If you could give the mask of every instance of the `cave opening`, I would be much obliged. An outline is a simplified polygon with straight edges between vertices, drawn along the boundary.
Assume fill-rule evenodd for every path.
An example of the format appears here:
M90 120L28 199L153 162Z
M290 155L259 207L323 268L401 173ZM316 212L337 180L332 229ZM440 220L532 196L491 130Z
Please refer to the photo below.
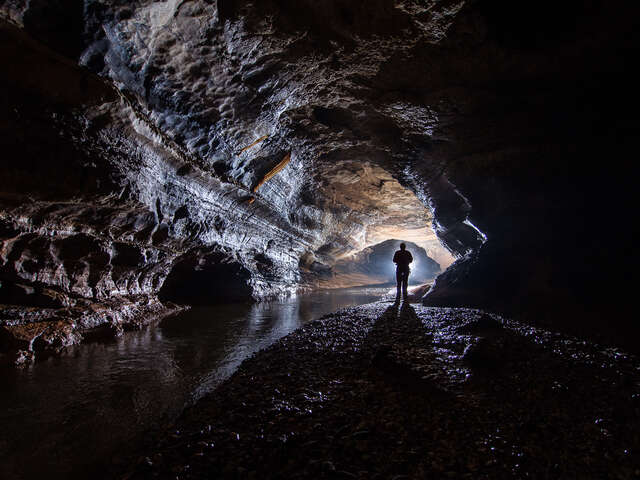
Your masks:
M188 252L176 260L161 287L158 294L161 301L166 302L173 302L185 305L208 305L241 302L251 297L252 292L249 283L252 274L239 262L226 252L213 249L204 252L200 250Z
M327 200L319 201L325 226L322 245L303 254L299 263L302 276L317 288L343 288L367 286L387 286L395 282L395 266L392 260L395 252L403 241L414 255L413 273L409 278L413 286L432 281L440 273L445 271L455 260L454 254L443 245L435 230L433 214L429 206L428 196L424 195L422 200L409 188L403 186L384 164L362 161L333 159L323 167L317 195Z
M395 275L396 267L392 260L396 251L400 248L401 243L405 244L407 249L412 255L413 260L410 266L409 287L416 287L426 284L432 284L437 275L445 270L448 266L437 262L427 253L426 249L413 242L397 239L390 239L367 247L362 250L339 258L332 266L330 284L338 285L351 284L355 286L386 286L395 285L396 281Z

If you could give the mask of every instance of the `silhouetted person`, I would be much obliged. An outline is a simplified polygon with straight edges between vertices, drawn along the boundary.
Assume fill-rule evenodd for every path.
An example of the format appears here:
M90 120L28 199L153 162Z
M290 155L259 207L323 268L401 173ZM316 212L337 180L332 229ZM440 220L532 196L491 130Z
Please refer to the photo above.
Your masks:
M400 243L400 250L396 251L393 258L393 262L396 263L397 296L396 298L399 299L401 291L404 299L406 299L408 295L407 289L408 283L408 278L410 271L409 265L413 260L411 253L406 250L406 243Z

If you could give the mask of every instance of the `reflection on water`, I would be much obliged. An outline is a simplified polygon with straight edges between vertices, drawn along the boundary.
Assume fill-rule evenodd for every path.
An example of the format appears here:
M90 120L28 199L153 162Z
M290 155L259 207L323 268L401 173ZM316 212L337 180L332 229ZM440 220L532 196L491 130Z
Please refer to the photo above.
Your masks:
M117 457L175 419L182 409L210 391L233 372L244 359L309 321L343 307L372 302L379 298L385 289L351 289L320 292L285 300L249 305L228 305L196 308L165 320L159 325L137 332L131 332L113 341L78 346L63 357L51 359L24 370L8 369L0 370L3 388L0 403L0 478L8 480L34 478L45 475L49 478L85 478L96 475Z

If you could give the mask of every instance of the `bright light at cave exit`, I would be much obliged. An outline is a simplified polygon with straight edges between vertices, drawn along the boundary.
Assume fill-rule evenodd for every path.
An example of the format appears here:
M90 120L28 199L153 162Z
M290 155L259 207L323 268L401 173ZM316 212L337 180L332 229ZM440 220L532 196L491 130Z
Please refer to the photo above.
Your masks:
M392 260L394 251L398 249L401 242L407 242L409 251L415 249L414 244L423 249L428 257L440 265L440 272L445 270L456 260L440 242L432 227L433 214L428 207L428 201L420 200L413 191L403 186L390 173L375 165L365 162L360 162L336 167L329 177L332 202L351 208L357 207L358 211L366 211L364 229L355 229L355 234L350 238L349 247L343 255L333 259L331 278L324 281L333 288L340 286L389 283L395 283L395 265ZM428 275L437 275L435 266L428 262L423 252L419 257L412 252L415 261L411 270L415 273L408 278L411 283L429 281ZM422 279L418 279L418 269L423 272ZM379 246L371 251L367 248ZM387 241L396 240L392 245ZM424 263L421 269L419 263Z
M396 266L393 262L391 257L388 263L385 263L386 273L390 279L395 281L396 270ZM420 261L418 257L415 252L411 252L413 257L413 261L410 266L410 268L413 272L420 270ZM413 278L410 274L409 279L409 286L417 286L422 284L422 282L416 282L414 276ZM399 246L402 242L398 240L396 249L400 248ZM417 243L412 240L406 240L402 239L403 242L408 242L406 241ZM441 267L443 272L447 267ZM411 251L410 245L409 247L408 245L407 250ZM398 238L392 237L396 240Z
M396 240L393 247L393 251L398 250L401 242L409 243L407 249L411 252L414 259L410 267L413 273L419 273L421 261L411 244L413 243L425 250L428 256L439 264L442 273L452 264L455 259L441 243L429 223L428 226L417 228L410 228L387 225L376 225L369 227L364 235L356 240L362 247L358 252L346 255L342 259L347 260L355 259L364 249L375 246L388 240ZM395 283L395 275L396 267L392 260L393 253L390 253L389 258L378 264L378 274L383 274L384 278L391 283ZM423 284L425 280L413 275L409 275L409 287L415 287ZM382 276L377 279L383 280Z
M400 240L398 247L400 242L411 242L425 249L428 256L440 264L441 271L445 271L455 260L449 251L444 247L431 227L427 227L411 229L388 226L378 226L373 235L368 235L366 248L383 242L392 239ZM414 260L412 263L411 268L415 270L419 269L420 260L413 254ZM390 258L389 265L389 273L395 275L395 265Z

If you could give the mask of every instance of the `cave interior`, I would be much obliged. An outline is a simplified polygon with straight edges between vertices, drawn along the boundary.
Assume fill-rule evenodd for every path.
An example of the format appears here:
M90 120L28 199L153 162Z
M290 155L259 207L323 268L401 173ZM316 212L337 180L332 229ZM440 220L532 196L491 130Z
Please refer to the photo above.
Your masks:
M420 301L423 306L476 308L638 353L638 321L633 307L638 263L632 224L636 217L637 141L640 130L637 61L640 10L636 2L592 0L540 1L532 4L495 0L377 0L368 2L291 0L134 0L7 0L0 2L0 150L4 153L0 181L0 338L4 358L19 364L54 355L98 332L119 335L187 305L264 300L322 288L360 285L361 262L390 240L412 242L434 260L432 288Z
M628 308L636 255L626 226L632 218L637 94L637 79L630 69L637 42L633 6L588 2L543 3L525 13L506 2L378 2L361 6L337 0L320 5L220 0L179 2L3 2L1 9L3 43L2 148L5 156L1 181L2 297L13 320L2 329L9 343L31 345L33 318L48 315L53 323L40 345L54 350L82 338L84 330L106 326L115 331L167 307L160 300L190 303L271 298L321 286L345 258L388 239L417 240L445 269L424 301L427 305L480 307L571 332L598 335L622 343L636 329ZM99 308L114 311L110 317L91 314ZM349 286L350 279L336 280L333 286Z

